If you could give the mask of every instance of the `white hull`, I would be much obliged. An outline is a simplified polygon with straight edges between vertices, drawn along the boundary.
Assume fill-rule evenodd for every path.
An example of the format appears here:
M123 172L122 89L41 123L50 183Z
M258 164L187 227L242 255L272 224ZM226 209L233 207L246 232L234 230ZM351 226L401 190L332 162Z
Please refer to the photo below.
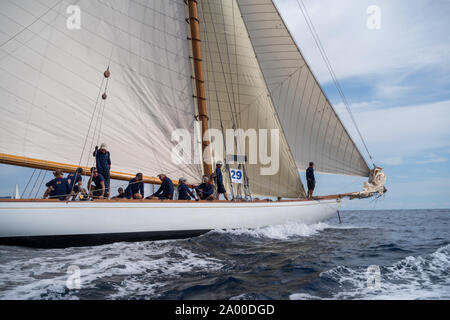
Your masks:
M0 244L13 244L48 247L62 247L105 243L117 241L132 241L188 237L204 233L210 230L219 229L254 228L295 222L309 224L327 220L337 214L341 201L333 200L316 201L249 202L105 202L0 202Z

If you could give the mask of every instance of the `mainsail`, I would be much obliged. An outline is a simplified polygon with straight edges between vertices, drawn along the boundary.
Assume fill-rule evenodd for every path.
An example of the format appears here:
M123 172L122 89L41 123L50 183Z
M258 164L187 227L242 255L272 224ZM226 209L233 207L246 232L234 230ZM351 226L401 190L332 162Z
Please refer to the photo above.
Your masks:
M14 164L28 161L30 166L38 167L42 160L54 165L93 166L92 147L102 142L107 142L113 158L113 170L129 174L141 172L150 177L163 172L174 178L182 176L197 182L202 170L199 164L181 163L185 158L174 159L172 133L177 129L183 129L190 133L192 145L197 143L194 139L196 109L189 41L186 4L183 0L129 0L80 0L74 5L65 0L31 0L2 2L0 38L0 113L0 157ZM253 194L278 197L306 197L298 170L305 169L309 161L314 161L319 172L350 175L369 176L369 169L363 157L338 117L307 64L271 0L198 0L200 35L201 46L206 94L206 104L210 129L279 130L279 170L273 174L260 174L267 164L245 164ZM74 9L78 8L78 26L72 24ZM104 78L103 73L108 67L111 72L111 80ZM269 151L271 141L265 145Z
M272 0L237 0L245 25L278 115L297 165L300 170L307 168L310 161L315 161L317 172L346 175L369 176L370 171L366 162L334 110L296 44Z
M194 107L184 2L171 0L132 1L114 0L81 0L74 3L80 9L80 26L70 28L72 12L69 7L74 4L68 1L46 0L2 1L0 37L0 97L0 153L10 156L43 160L66 164L88 166L93 165L92 149L97 143L107 142L112 155L112 170L132 174L142 172L148 176L155 176L162 171L175 179L183 175L191 181L198 181L201 170L198 164L180 164L172 158L172 132L176 129L186 129L194 137ZM107 90L108 98L104 103L100 97L105 89L103 73L109 65L111 76Z

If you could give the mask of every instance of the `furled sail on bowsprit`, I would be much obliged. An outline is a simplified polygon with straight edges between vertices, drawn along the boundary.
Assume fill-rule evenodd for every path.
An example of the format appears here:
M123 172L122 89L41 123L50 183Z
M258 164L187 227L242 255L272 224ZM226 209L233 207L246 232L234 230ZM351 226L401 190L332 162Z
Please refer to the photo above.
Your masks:
M369 169L366 162L335 112L292 37L272 0L237 0L245 25L278 115L299 170L307 169L309 161L314 161L318 172L337 174L361 176L369 176Z
M235 0L203 0L199 2L200 31L202 43L202 51L203 67L205 71L207 106L209 119L209 127L217 129L228 129L239 128L244 130L253 129L280 129L279 152L279 170L275 173L267 175L261 174L261 168L268 167L259 161L255 164L246 164L246 170L250 181L251 193L258 195L295 198L306 197L294 159L292 155L273 105L271 97L256 57L239 9ZM224 151L229 154L229 149Z
M91 166L93 162L92 149L97 143L105 141L111 151L113 163L112 170L132 174L140 172L153 177L162 171L175 178L182 176L196 182L202 172L198 164L179 164L172 159L172 132L176 129L186 129L194 138L194 107L184 2L171 0L132 1L114 0L81 0L74 3L80 10L80 25L70 27L73 11L69 8L73 3L68 1L48 0L6 1L1 3L0 52L0 153L8 156L21 157L74 165ZM107 90L108 98L104 103L100 97L106 88L103 72L110 65L111 77Z

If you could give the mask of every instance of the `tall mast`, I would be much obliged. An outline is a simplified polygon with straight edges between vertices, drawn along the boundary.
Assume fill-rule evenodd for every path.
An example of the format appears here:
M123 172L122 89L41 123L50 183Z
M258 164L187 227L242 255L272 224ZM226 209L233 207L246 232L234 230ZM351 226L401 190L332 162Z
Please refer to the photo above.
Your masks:
M191 32L191 38L193 55L193 59L196 87L198 110L198 118L202 123L202 155L204 155L206 150L210 143L209 138L205 139L205 134L208 130L208 119L206 105L206 101L202 63L201 44L199 28L199 23L197 5L197 0L188 0L189 14L189 21ZM212 175L212 167L210 163L205 162L205 156L202 157L204 174L208 175Z

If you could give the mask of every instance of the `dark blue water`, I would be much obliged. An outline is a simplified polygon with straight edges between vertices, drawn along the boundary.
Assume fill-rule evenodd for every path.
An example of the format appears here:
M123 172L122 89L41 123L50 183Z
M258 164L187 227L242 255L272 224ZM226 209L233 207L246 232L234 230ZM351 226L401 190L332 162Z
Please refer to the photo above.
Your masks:
M0 299L362 299L450 299L450 210L402 210L398 211L378 211L342 212L343 224L339 225L337 219L311 226L295 224L268 227L258 230L214 231L200 237L185 240L132 243L120 243L98 247L72 248L61 250L42 250L11 247L0 247ZM76 289L76 282L69 282L71 289L67 287L73 268L80 270L80 289Z

